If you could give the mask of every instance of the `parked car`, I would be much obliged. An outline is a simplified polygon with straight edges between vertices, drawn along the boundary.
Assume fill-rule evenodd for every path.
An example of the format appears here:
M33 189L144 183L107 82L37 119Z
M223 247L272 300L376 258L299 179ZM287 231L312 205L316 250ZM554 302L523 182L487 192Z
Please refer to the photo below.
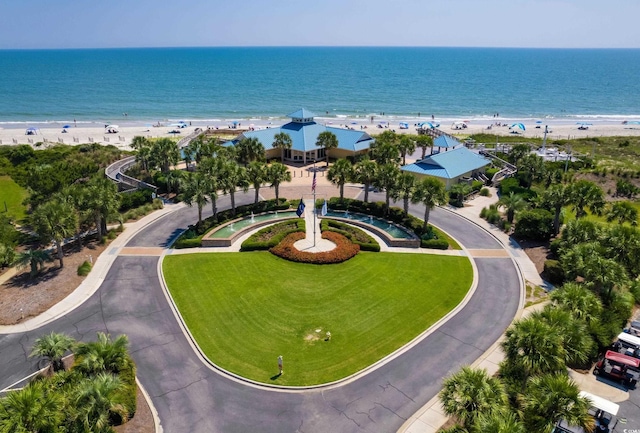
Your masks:
M600 375L608 377L621 382L630 388L635 388L636 385L640 376L640 359L634 358L614 351L608 350L605 355L596 365L593 372L596 375Z
M616 342L612 346L612 350L619 353L636 358L640 359L640 337L624 332L619 334Z
M588 399L592 403L588 413L594 418L595 433L608 433L614 430L617 423L616 416L619 410L619 405L596 395L581 390L580 396ZM568 425L563 419L556 426L552 433L587 433L582 427L572 426Z
M640 337L640 321L632 321L630 324L629 328L625 329L624 332L635 336Z

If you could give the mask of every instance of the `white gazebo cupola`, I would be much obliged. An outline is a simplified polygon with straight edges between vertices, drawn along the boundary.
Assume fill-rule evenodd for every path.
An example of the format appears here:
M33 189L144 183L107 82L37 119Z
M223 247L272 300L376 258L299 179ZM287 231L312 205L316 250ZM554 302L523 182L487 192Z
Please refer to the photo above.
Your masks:
M310 123L314 123L315 114L303 108L302 108L288 115L291 119L293 123L304 123L302 124Z

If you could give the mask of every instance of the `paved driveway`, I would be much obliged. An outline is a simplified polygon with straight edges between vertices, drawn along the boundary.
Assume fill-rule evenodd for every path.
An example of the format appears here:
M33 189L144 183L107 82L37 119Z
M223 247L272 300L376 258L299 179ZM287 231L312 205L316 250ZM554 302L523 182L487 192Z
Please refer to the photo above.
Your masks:
M149 393L158 411L165 432L385 432L394 432L439 391L443 377L480 356L504 331L516 313L519 301L519 278L512 260L504 258L477 258L478 289L464 309L439 329L407 352L369 374L347 384L329 389L298 392L282 392L255 387L229 378L204 364L190 346L171 310L158 281L156 257L121 256L117 258L99 290L84 304L66 316L33 332L0 336L0 389L35 370L35 360L25 360L34 339L53 330L67 333L78 339L93 339L96 331L105 331L115 335L126 332L131 342L131 352L138 366L138 376ZM196 209L185 208L155 222L129 242L128 246L165 246L168 240L195 218ZM432 213L433 222L451 233L464 244L474 248L499 248L499 244L478 226L445 211L437 210ZM239 200L252 201L252 193ZM420 207L411 210L421 217Z

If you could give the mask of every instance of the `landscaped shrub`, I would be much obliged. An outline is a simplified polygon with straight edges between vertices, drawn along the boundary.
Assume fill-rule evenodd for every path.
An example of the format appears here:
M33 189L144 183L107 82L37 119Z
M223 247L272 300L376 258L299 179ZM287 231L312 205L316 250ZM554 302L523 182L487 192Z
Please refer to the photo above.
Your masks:
M336 248L330 251L325 252L313 253L299 250L295 248L294 243L305 238L305 233L293 233L287 236L276 246L269 250L273 254L284 259L296 262L318 264L330 264L343 262L355 256L359 252L360 247L350 241L345 237L337 233L328 231L321 234L322 238L326 239L336 244Z
M142 189L134 192L120 193L120 203L119 212L123 213L131 209L136 208L148 203L151 203L153 200L152 196L153 192L148 189Z
M421 247L424 248L447 250L449 247L449 243L444 239L432 239L424 240L425 239L421 240Z
M201 237L191 238L193 239L183 238L179 238L173 245L174 248L179 249L190 248L194 248L201 247Z
M380 245L370 236L360 229L352 225L325 218L321 223L321 229L323 232L330 231L338 233L346 237L354 243L360 246L361 251L367 251L380 252Z
M501 215L498 209L496 204L492 204L487 208L483 208L480 213L480 217L486 220L491 224L497 225L501 219Z
M534 209L520 212L518 215L516 227L514 235L519 238L524 239L545 241L549 239L553 232L553 214L545 209Z
M474 180L471 185L472 189L472 191L477 192L481 190L484 185L484 182L476 180Z
M242 243L240 251L246 251L267 250L274 247L284 239L289 234L297 232L305 232L305 222L302 218L298 220L294 220L286 221L266 227L260 230L252 235Z
M486 169L485 174L490 181L498 171L500 171L500 168L497 168L493 167L495 168L490 168Z
M543 274L546 280L553 284L558 286L562 284L564 280L564 272L558 260L546 260L544 263L544 267Z
M77 269L77 275L80 276L84 276L88 275L92 268L92 266L88 261L84 261Z
M486 188L482 188L479 193L480 196L489 197L491 196L491 194L489 189L485 187Z

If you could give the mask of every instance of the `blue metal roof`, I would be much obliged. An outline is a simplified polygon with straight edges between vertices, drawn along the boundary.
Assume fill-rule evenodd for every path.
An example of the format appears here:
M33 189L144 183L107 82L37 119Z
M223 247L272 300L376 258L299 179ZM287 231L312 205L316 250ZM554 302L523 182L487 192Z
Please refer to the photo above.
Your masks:
M434 142L434 147L447 148L453 148L458 146L462 144L456 139L450 136L446 135L441 135L441 136L435 139Z
M461 175L480 168L490 164L489 160L469 150L465 147L459 147L452 150L432 155L418 162L401 167L403 171L449 179L454 179Z
M304 108L302 108L290 114L289 113L288 117L293 118L297 118L301 119L306 118L314 118L316 115L313 113Z
M328 131L332 132L336 137L338 141L338 149L354 152L368 149L375 140L367 134L362 131L329 127L314 122L302 123L290 122L280 127L276 127L253 131L248 131L242 134L235 139L223 144L226 146L232 145L238 142L243 138L257 138L263 145L266 151L273 148L273 142L276 134L283 132L287 133L291 137L292 143L292 150L304 152L322 148L315 145L318 137L321 132Z

